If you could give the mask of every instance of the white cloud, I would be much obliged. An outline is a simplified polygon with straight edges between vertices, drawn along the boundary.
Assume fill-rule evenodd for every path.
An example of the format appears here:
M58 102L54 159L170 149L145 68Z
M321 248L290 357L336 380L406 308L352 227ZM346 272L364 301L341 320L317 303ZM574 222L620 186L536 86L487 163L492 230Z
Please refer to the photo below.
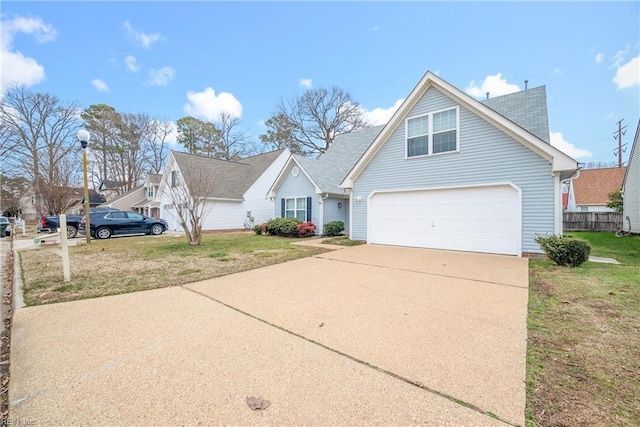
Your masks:
M94 79L90 82L94 88L100 92L109 92L110 90L107 84L103 80L99 79Z
M620 67L620 65L624 60L624 58L628 55L629 51L628 47L626 49L618 51L613 57L614 60L612 66L611 64L610 68L615 68Z
M201 92L195 92L191 91L187 92L187 98L189 102L184 107L184 111L188 114L203 119L211 121L216 121L219 117L221 112L225 112L234 117L240 117L242 113L242 104L230 93L220 92L217 96L213 88L208 87Z
M124 21L123 26L127 33L128 37L134 40L138 43L144 48L150 48L152 44L153 44L161 40L162 36L158 33L145 33L141 31L137 31L133 27L129 21Z
M501 73L497 73L496 75L491 75L487 76L480 86L476 85L475 80L470 82L468 86L465 90L466 93L477 98L485 98L488 91L491 97L500 96L520 91L519 85L510 84L503 78Z
M550 132L550 137L551 145L557 148L566 154L575 159L581 159L590 158L594 156L590 151L578 148L577 148L572 144L564 139L563 134L559 132Z
M640 56L636 56L624 65L617 65L616 73L612 81L617 85L618 89L622 89L629 88L640 85Z
M564 73L560 68L556 68L555 70L554 68L553 74L557 75L561 77L565 76L564 75Z
M0 92L11 86L31 86L45 80L45 74L44 67L32 58L24 56L21 52L13 50L13 40L15 35L21 33L33 36L37 43L44 43L55 40L57 33L54 27L36 18L29 18L17 17L10 20L3 20L0 24Z
M375 26L371 29L374 31L378 31L379 29L379 27L377 26Z
M125 57L124 62L126 66L130 71L134 73L138 71L139 70L139 66L135 57L131 55L129 55Z
M597 55L596 53L595 60L597 64L601 63L604 59L604 55L602 53L598 53Z
M392 116L404 101L404 98L397 100L394 105L388 108L382 108L378 107L370 111L366 109L361 107L361 110L364 117L368 122L375 126L378 125L385 124L389 121Z
M149 77L148 84L152 86L167 86L170 81L175 79L176 74L175 70L169 67L164 67L158 70L152 69L149 72Z
M309 89L313 87L312 79L300 79L299 81L299 85L304 88Z

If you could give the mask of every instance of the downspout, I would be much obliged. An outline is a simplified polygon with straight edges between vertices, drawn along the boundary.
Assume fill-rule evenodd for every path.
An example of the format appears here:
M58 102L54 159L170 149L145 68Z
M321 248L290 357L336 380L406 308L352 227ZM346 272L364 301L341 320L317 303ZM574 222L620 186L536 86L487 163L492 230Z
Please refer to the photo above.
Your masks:
M575 173L568 179L560 182L560 173L553 178L559 181L555 188L556 188L555 192L561 194L555 194L556 198L556 209L559 209L559 215L556 215L556 220L554 226L554 234L563 234L563 216L564 212L562 202L562 182L569 182L569 190L567 204L571 203L571 194L570 189L572 188L571 181L577 179L580 175L580 169L577 169Z
M321 200L320 198L319 204L321 205L320 209L319 220L320 224L318 226L319 233L320 235L324 235L324 205L323 201L329 197L329 193L324 193L324 196L321 195Z

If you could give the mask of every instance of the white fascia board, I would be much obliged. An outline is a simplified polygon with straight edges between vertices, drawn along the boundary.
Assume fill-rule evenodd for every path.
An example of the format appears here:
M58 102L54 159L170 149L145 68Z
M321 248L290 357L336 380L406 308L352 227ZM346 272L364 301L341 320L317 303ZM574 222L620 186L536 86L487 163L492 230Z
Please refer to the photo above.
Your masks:
M317 194L321 193L319 186L314 182L305 169L295 158L293 154L292 154L283 167L281 171L271 187L267 193L267 197L275 197L277 189L281 186L282 182L286 179L288 169L292 165L296 165L299 169L314 186Z
M293 162L294 163L296 162L291 153L290 156L285 163L267 193L267 197L275 197L275 194L282 182L284 180L285 172Z
M480 116L509 135L516 140L550 162L552 166L552 172L565 171L574 171L578 169L577 161L514 123L492 109L444 80L438 76L428 71L412 91L363 155L342 182L340 186L345 189L352 188L354 180L359 176L392 133L429 88L433 86Z

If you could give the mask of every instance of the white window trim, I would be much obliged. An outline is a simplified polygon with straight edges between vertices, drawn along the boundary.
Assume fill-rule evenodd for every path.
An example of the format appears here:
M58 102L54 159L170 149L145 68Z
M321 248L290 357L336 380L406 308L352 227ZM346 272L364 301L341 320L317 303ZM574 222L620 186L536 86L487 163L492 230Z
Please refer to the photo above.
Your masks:
M297 209L297 199L304 199L304 203L305 221L302 222L310 221L307 206L307 196L298 196L296 197L285 197L285 204L284 217L287 218L286 214L289 209L287 209L287 201L293 199L294 201L294 206L295 206L293 210L294 214L293 218L297 218L296 214L299 209Z
M454 106L456 107L442 109L423 114L407 117L405 120L404 151L405 159L412 159L445 155L460 152L460 106ZM456 150L448 151L437 153L433 153L433 115L450 110L456 110ZM408 121L414 119L427 116L428 118L428 150L427 154L412 156L408 156Z
M170 187L173 188L177 188L181 186L181 179L180 172L177 170L173 170L171 173L171 178L170 176L171 183Z

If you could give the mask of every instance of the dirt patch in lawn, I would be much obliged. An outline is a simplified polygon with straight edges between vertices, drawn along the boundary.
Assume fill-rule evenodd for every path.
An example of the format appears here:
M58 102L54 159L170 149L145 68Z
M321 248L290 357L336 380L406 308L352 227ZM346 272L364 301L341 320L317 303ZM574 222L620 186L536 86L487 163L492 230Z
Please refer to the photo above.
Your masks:
M37 249L19 252L23 278L24 301L28 306L96 297L180 285L310 256L330 250L321 248L292 245L297 240L268 236L258 236L248 233L228 233L206 233L201 246L189 246L184 237L167 235L114 238L106 240L94 241L90 244L70 247L71 281L63 282L60 257L48 250Z

